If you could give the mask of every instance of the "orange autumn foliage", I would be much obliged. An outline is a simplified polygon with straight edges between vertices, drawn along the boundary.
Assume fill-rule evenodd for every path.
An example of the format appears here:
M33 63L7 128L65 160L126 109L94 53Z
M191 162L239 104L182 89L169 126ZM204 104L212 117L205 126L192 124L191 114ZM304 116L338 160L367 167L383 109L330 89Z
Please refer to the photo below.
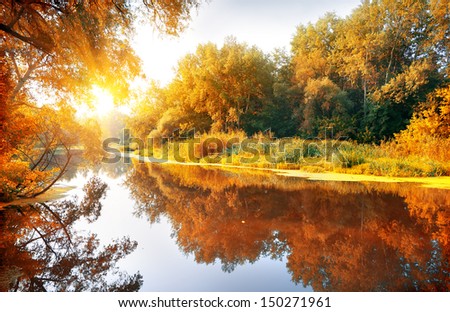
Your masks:
M432 159L446 163L450 158L450 84L449 86L439 89L429 95L427 101L421 104L419 109L412 118L409 126L404 130L395 136L395 140L393 144L394 153L401 155L415 155L426 156Z

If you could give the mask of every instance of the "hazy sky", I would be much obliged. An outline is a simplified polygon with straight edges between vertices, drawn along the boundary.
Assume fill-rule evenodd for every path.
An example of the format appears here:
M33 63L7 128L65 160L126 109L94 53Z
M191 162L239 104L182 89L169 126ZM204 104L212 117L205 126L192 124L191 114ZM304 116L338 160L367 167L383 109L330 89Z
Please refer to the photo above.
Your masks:
M150 26L140 27L134 43L137 54L142 58L145 72L147 77L158 80L163 84L169 82L173 76L173 69L181 57L188 53L195 52L197 45L202 43L213 42L221 46L226 36L235 36L239 42L246 42L251 45L256 45L265 52L270 52L275 48L285 47L289 51L292 37L298 25L314 22L327 12L333 11L340 16L346 16L360 4L360 0L245 0L213 0L209 3L203 4L197 12L193 12L192 20L188 28L177 38L162 37L153 31Z

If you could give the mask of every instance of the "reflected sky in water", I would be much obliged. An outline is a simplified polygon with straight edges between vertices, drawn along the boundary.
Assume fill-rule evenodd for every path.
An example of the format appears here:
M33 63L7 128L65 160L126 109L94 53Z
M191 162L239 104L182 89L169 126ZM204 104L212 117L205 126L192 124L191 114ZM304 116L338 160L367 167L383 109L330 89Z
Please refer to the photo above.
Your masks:
M106 243L117 237L128 236L139 243L137 249L119 263L121 269L130 272L139 271L144 277L144 283L140 291L311 291L312 287L305 287L291 283L291 277L286 268L286 261L273 260L268 257L263 258L255 264L237 267L231 274L223 271L220 263L210 264L197 264L193 256L183 253L172 236L172 226L166 217L162 217L160 221L152 224L144 217L135 217L135 201L130 197L125 176L111 178L104 174L100 174L100 178L109 185L104 203L102 214L96 222L91 224L81 222L76 226L82 231L89 231L97 233L99 238ZM83 185L87 177L79 174L77 177L66 183L72 185ZM81 189L72 190L70 195L81 194Z
M412 184L388 183L314 182L295 178L282 177L268 172L239 169L221 170L196 166L138 163L127 166L110 165L99 170L73 173L65 183L76 187L68 195L83 198L83 185L95 174L109 186L102 201L101 216L92 223L82 217L73 224L74 231L81 236L96 233L102 244L108 244L116 238L127 237L138 243L137 249L121 258L117 263L118 269L131 275L139 272L144 279L140 291L415 291L448 291L450 287L449 266L450 246L448 242L450 213L450 191L421 188Z

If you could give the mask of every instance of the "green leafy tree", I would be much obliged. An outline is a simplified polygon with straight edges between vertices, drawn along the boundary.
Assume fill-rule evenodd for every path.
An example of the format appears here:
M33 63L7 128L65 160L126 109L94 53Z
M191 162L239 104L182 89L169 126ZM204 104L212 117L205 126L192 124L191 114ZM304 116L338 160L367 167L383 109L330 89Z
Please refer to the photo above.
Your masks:
M310 136L317 136L324 133L328 128L332 128L335 135L340 136L347 135L351 126L351 120L348 113L353 103L349 99L345 91L343 91L335 84L327 78L323 78L315 80L310 79L305 88L305 94L303 114L304 118L302 125L302 129Z

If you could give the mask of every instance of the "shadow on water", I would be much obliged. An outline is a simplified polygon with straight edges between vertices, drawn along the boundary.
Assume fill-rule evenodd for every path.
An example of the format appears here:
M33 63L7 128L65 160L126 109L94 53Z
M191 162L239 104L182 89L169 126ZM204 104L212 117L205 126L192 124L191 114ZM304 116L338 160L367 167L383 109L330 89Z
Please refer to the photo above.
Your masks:
M191 166L144 164L136 164L135 168L128 172L125 184L135 201L135 211L138 216L147 218L151 223L157 222L161 216L167 217L172 225L172 235L183 252L194 256L197 263L213 263L219 261L224 271L231 272L238 266L247 263L253 263L266 256L276 259L287 259L286 265L293 282L312 286L315 291L448 291L450 287L449 263L450 255L449 235L450 205L450 191L420 188L413 184L389 183L314 182L262 173L245 174L241 171L228 171Z
M92 177L83 188L84 196L80 201L76 198L50 203L39 203L21 206L11 205L0 211L0 291L138 291L142 284L142 277L139 273L132 275L122 272L116 272L116 263L136 249L137 243L126 237L115 241L102 248L95 234L78 233L74 226L77 221L82 220L93 222L97 220L102 209L101 201L104 197L108 186L98 178Z

